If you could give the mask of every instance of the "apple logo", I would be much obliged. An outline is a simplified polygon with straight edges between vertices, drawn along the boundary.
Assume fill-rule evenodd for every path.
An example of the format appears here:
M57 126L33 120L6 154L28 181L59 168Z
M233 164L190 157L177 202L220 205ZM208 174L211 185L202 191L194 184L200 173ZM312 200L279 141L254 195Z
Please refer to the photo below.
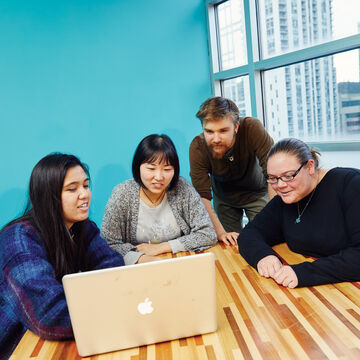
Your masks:
M152 313L154 309L152 306L152 302L148 300L150 299L148 298L146 298L144 302L139 303L137 308L139 312L139 313L143 315Z

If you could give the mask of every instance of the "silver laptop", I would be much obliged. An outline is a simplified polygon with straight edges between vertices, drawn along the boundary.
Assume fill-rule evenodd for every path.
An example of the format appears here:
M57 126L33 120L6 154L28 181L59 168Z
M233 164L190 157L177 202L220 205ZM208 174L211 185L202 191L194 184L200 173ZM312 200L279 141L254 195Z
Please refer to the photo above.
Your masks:
M63 283L76 343L79 355L86 356L191 336L216 331L217 327L216 302L216 288L214 258L212 253L201 254L147 263L79 273L63 276Z

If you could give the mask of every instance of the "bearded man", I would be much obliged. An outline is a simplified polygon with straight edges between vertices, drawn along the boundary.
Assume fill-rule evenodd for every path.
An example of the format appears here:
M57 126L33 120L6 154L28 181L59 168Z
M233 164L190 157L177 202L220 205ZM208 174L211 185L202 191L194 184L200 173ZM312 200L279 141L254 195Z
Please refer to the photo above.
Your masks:
M251 117L239 117L239 110L235 103L229 99L221 97L211 97L203 103L196 115L201 120L203 132L194 138L190 146L189 154L190 158L190 174L193 185L200 195L213 223L219 241L234 245L242 227L243 211L251 222L255 216L266 204L273 195L272 189L267 187L266 178L266 156L274 142L259 120ZM212 206L211 200L213 200L214 209Z

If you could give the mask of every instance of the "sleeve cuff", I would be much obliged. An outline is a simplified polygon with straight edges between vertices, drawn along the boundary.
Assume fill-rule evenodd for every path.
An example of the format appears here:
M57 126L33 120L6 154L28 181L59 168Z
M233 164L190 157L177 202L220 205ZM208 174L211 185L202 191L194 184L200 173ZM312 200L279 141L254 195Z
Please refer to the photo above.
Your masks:
M176 239L174 240L172 240L168 241L169 245L170 245L171 249L174 254L181 251L186 251L185 247L183 243Z
M144 253L135 251L129 251L124 257L124 258L125 265L131 265L136 263L140 257L140 256L144 255Z

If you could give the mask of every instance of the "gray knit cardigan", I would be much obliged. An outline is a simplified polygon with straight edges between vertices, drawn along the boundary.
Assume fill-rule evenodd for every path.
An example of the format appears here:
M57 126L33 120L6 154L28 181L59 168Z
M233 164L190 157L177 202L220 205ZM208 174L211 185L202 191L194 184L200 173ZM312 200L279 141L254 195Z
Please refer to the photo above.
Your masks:
M200 251L215 245L217 241L217 237L208 214L203 204L199 195L190 183L180 176L177 185L172 189L167 191L168 201L177 223L181 230L182 236L178 239L184 246L185 250ZM101 234L108 242L110 247L122 254L124 257L128 252L137 250L136 246L136 235L140 200L139 196L140 186L132 179L124 182L116 186L113 190L106 207L101 228Z

